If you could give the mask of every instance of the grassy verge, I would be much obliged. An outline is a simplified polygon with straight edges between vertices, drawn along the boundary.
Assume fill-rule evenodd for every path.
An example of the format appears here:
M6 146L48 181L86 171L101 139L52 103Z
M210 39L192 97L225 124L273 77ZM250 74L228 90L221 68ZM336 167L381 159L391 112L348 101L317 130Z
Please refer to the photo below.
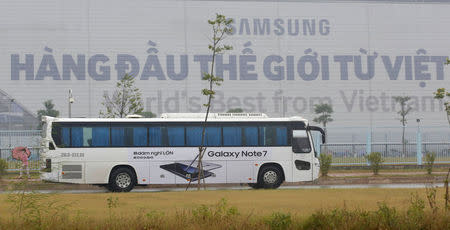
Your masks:
M348 167L339 166L335 166L330 169L329 173L372 173L372 170L369 168L362 168L352 169ZM382 167L380 171L382 173L410 173L408 172L417 173L421 173L425 174L427 173L425 169L423 168L390 168ZM447 167L435 167L433 168L433 172L447 172L450 166L449 164Z
M19 176L19 172L9 172L4 175L3 175L1 179L17 179ZM30 171L30 179L39 179L40 177L40 172L38 171ZM24 179L27 175L26 172L24 172L23 175Z
M428 207L427 195L431 193L424 189L321 189L305 190L259 190L237 191L203 191L148 193L138 193L70 194L40 194L15 192L0 195L0 229L450 229L450 213L445 211L442 205L443 189L434 189L435 199L434 208Z

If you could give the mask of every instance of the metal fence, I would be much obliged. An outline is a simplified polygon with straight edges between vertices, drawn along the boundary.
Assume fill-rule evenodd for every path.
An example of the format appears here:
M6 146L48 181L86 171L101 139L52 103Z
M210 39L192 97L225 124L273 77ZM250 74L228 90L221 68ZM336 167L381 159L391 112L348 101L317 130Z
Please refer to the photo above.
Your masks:
M7 171L15 171L20 169L23 164L19 161L13 159L11 152L14 147L21 146L25 146L29 148L31 153L31 156L29 160L29 166L30 170L39 170L40 167L39 162L39 151L41 136L41 130L14 130L8 131L0 130L0 159L6 160L8 167Z
M327 144L321 145L316 141L320 140L320 134L314 132L315 147L321 151L331 153L333 157L332 165L367 165L368 163L365 157L370 152L381 152L385 164L410 164L423 165L425 154L433 151L436 155L435 163L450 163L450 129L448 125L436 126L422 126L418 123L404 128L405 132L404 146L402 141L403 131L403 127L399 126L391 127L331 127L327 128Z
M325 144L321 145L321 152L332 154L333 160L331 165L367 165L368 163L366 157L370 152L380 152L384 161L384 164L413 164L420 165L424 163L425 154L432 152L436 154L435 163L450 163L450 142L424 142L422 143L409 143L404 145L400 143L371 143L369 148L368 144L356 143L347 143Z
M401 125L394 127L390 126L382 127L327 127L327 142L332 143L365 143L369 142L376 143L402 143L402 137L403 127ZM450 142L450 126L446 125L438 126L423 126L411 125L406 127L405 128L405 142L417 142L419 135L422 142Z

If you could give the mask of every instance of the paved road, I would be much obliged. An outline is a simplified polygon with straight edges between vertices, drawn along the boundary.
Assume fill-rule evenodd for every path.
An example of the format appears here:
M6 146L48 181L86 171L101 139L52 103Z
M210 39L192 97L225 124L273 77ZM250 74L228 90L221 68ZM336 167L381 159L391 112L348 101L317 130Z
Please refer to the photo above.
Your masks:
M351 189L374 188L424 188L430 185L426 183L399 183L397 184L351 184L329 185L288 185L282 186L278 189ZM110 192L105 188L100 188L96 187L91 189L67 189L63 190L59 189L51 190L46 189L38 190L33 190L33 192L44 193L68 193L72 194L93 193L103 193ZM138 186L130 192L137 193L162 192L169 192L185 191L185 187L163 188L156 188L140 187ZM363 172L349 172L347 173L343 172L341 173L330 173L329 177L350 177L369 176L374 175L370 172L367 173ZM246 186L221 186L216 187L207 187L207 190L248 190L252 188ZM426 174L425 172L380 172L380 175L415 175ZM433 172L433 174L446 175L448 172ZM444 183L437 183L432 186L444 187ZM28 181L32 181L36 182L41 180L39 179L31 179ZM9 179L5 181L20 181L16 179ZM188 190L196 190L195 185ZM0 191L0 194L5 193L4 191Z
M366 176L371 176L374 174L371 172L351 172L345 173L347 172L344 172L340 173L329 173L328 175L331 177L347 177ZM406 176L411 175L425 175L428 173L424 172L379 172L379 176L388 175ZM445 175L448 173L446 172L433 172L433 175Z
M425 188L430 185L425 184L421 183L422 184L373 184L339 185L312 185L290 186L282 186L278 189L284 190L293 189L354 189L377 188L390 188L388 189L397 188ZM41 193L46 194L54 193L65 194L74 194L97 193L106 193L110 191L103 189L89 189L87 190L34 190L33 192ZM180 192L185 191L185 188L141 188L137 187L130 192L135 193L141 193L164 192ZM234 187L209 187L206 189L211 191L218 190L250 190L250 187L242 186L238 186ZM433 184L433 186L438 187L443 187L444 185L442 182L437 184ZM196 190L196 188L191 188L188 190L192 191ZM7 193L5 192L0 192L0 194Z

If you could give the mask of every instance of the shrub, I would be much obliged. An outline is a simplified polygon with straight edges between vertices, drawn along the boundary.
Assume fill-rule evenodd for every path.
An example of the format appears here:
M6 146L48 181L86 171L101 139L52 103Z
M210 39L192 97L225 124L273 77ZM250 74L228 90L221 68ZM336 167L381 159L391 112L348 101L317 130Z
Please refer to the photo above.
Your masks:
M432 169L434 165L435 157L436 159L436 154L433 152L427 152L425 156L425 167L428 174L431 174L432 173Z
M394 207L390 207L385 203L383 202L378 204L378 209L376 212L376 219L378 219L379 223L380 229L399 229L399 222L401 219L397 211Z
M330 168L331 168L332 159L332 155L330 154L325 153L321 153L319 157L320 165L320 171L322 176L327 176L328 173Z
M0 178L1 178L6 174L6 170L8 166L6 161L4 159L0 159Z
M373 152L366 156L366 157L369 162L371 168L374 174L374 175L378 175L378 173L384 160L383 160L380 152Z
M416 226L420 226L424 222L425 214L425 201L421 199L417 193L411 195L410 204L410 205L407 210L406 215L407 221L410 229L414 228ZM429 193L427 191L427 197Z
M237 208L233 206L229 207L227 200L223 197L215 206L211 207L208 206L203 204L198 207L193 209L192 212L193 217L197 220L202 221L209 221L214 222L219 220L223 220L232 219L237 216L239 215L238 209Z
M291 215L279 212L275 212L265 221L268 226L269 224L270 229L273 230L284 230L289 228L292 223Z

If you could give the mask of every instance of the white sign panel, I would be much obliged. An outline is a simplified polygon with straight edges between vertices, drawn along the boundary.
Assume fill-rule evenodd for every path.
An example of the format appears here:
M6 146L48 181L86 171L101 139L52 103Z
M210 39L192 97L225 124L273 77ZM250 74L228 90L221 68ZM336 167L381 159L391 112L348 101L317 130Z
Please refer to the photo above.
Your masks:
M62 116L67 116L68 90L72 88L75 101L72 105L72 116L98 117L102 107L103 94L113 92L117 81L127 73L133 75L142 93L145 110L159 114L165 112L204 112L203 105L206 101L200 90L207 85L201 79L211 62L211 54L207 48L211 38L211 29L207 21L219 13L233 19L233 34L227 37L224 42L233 46L233 50L216 58L215 74L224 78L224 84L218 88L212 112L224 112L231 108L241 108L247 112L263 112L273 117L300 115L309 119L314 118L313 109L315 104L328 103L334 107L333 124L343 126L399 125L396 112L399 108L393 96L410 96L411 116L421 118L425 126L447 124L442 104L433 98L433 92L440 87L450 87L448 69L444 64L449 53L450 3L440 3L341 2L245 1L175 1L137 0L130 4L115 0L70 0L18 1L7 0L0 3L0 88L31 112L41 109L43 100L52 99Z

